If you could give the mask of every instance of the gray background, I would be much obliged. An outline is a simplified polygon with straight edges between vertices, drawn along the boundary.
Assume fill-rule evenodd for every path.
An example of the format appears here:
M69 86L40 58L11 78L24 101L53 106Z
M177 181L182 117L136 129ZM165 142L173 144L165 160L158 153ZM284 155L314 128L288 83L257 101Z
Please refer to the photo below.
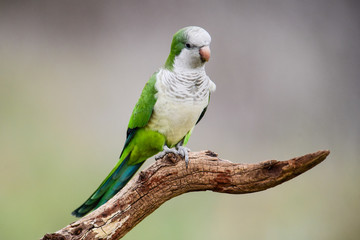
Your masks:
M115 164L124 142L128 119L145 83L152 73L165 63L169 50L172 36L178 29L190 25L197 25L206 29L212 36L212 57L206 68L208 74L218 86L205 117L195 130L188 145L193 150L211 149L230 161L250 163L270 159L283 160L321 149L331 149L331 154L327 160L310 171L273 189L249 195L232 195L207 192L187 194L168 201L129 233L124 239L355 239L360 235L360 189L359 184L360 146L360 35L359 4L355 1L265 1L163 1L0 1L0 239L37 239L47 232L53 232L76 219L69 214L92 193ZM144 168L152 163L151 159L145 163Z

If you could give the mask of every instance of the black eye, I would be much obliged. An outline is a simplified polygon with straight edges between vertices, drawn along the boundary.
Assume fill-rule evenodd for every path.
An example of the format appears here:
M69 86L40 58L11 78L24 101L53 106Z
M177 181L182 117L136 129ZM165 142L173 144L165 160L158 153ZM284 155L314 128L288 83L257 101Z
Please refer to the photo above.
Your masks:
M191 48L191 44L187 43L185 44L186 48L189 48L187 49Z

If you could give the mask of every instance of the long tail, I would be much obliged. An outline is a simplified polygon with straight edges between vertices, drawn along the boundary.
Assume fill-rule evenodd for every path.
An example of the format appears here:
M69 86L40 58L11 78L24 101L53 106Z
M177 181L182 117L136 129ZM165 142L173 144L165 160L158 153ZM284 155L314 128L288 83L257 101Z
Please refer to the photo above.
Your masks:
M122 155L119 161L110 173L93 194L78 208L72 212L72 216L73 215L77 217L81 217L85 215L91 211L97 208L106 202L112 197L121 189L125 186L125 185L141 166L143 162L138 163L134 165L130 165L128 162L130 157L131 151L124 159Z

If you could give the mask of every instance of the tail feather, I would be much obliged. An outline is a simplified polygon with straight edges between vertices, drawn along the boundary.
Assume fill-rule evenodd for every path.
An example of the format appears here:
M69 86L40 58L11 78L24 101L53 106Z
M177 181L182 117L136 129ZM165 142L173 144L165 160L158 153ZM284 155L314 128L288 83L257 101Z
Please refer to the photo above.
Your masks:
M77 217L81 217L85 215L91 211L97 208L106 202L125 186L125 185L141 166L143 162L131 166L128 162L130 155L129 153L128 156L117 164L107 177L101 184L93 194L78 208L72 212L72 216L73 215Z
M107 202L110 199L118 192L123 188L130 179L136 172L141 166L144 163L142 162L135 165L131 165L126 168L122 168L124 169L124 171L120 171L119 179L112 184L109 188L104 194L98 203L96 207L96 208Z

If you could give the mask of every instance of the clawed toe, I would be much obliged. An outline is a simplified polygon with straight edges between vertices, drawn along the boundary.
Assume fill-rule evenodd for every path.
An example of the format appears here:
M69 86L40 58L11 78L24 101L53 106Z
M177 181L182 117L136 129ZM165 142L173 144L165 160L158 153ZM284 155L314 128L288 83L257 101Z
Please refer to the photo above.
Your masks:
M189 161L189 157L188 153L190 150L189 148L182 146L176 146L176 151L175 149L171 149L165 145L163 148L163 151L155 155L155 160L158 160L162 158L169 153L172 153L176 155L179 155L184 158L186 165L186 169L188 166Z
M179 146L177 149L179 154L184 158L186 164L186 168L188 167L189 159L188 152L191 150L188 148L183 146Z
M155 155L155 160L158 160L162 158L167 154L169 153L178 154L178 151L169 148L165 145L163 148L163 151Z

